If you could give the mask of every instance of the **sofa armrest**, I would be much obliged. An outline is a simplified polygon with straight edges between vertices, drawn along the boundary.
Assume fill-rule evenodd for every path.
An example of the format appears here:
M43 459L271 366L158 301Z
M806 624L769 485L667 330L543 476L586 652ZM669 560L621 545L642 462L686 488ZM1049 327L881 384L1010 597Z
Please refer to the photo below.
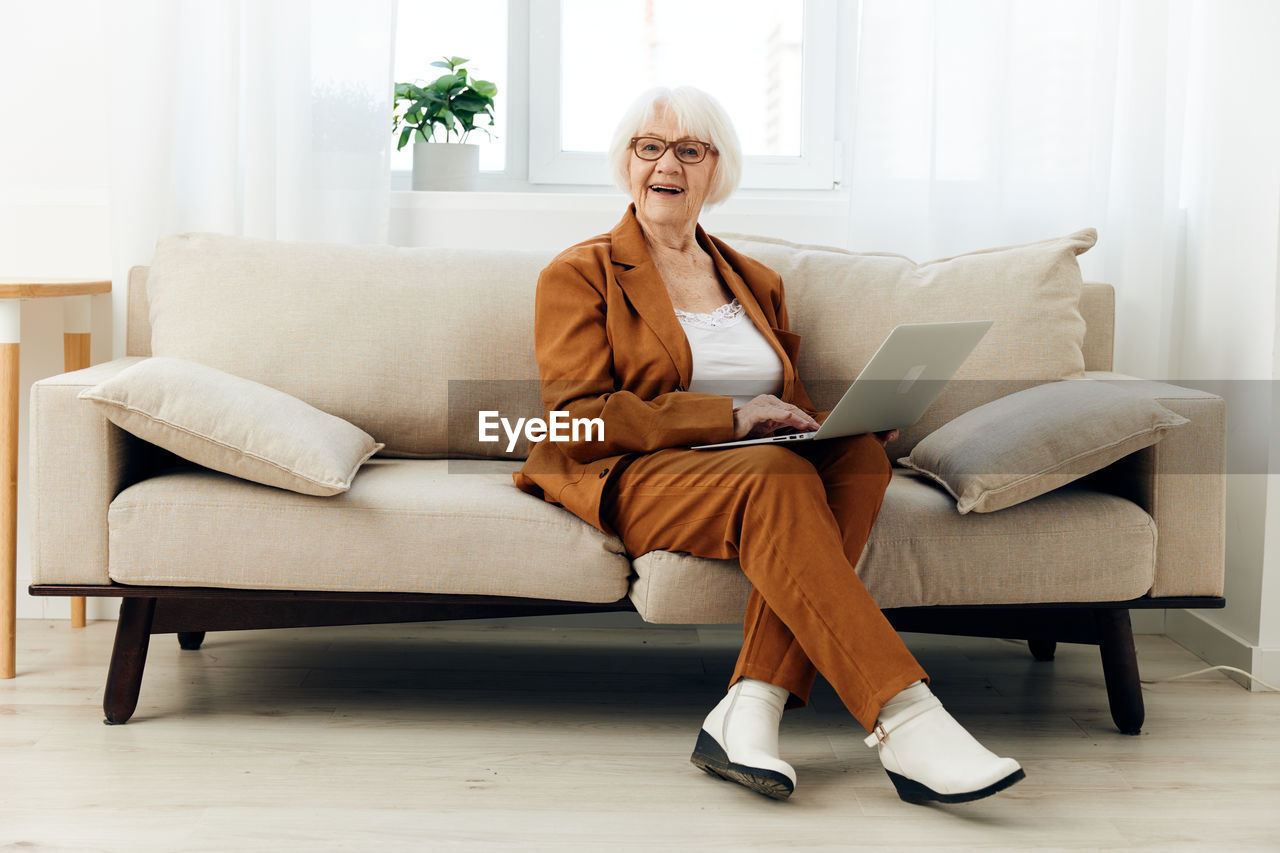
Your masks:
M120 491L176 457L123 431L106 419L97 407L76 397L80 393L143 359L130 356L40 380L31 387L29 413L29 498L32 517L30 555L33 584L108 584L108 506Z
M1169 431L1160 442L1118 461L1087 479L1089 485L1134 501L1153 517L1157 531L1157 558L1151 596L1222 596L1224 586L1226 511L1225 443L1226 439L1226 404L1222 397L1208 392L1106 371L1087 371L1088 379L1121 383L1126 388L1146 391L1163 406L1190 420L1188 424Z

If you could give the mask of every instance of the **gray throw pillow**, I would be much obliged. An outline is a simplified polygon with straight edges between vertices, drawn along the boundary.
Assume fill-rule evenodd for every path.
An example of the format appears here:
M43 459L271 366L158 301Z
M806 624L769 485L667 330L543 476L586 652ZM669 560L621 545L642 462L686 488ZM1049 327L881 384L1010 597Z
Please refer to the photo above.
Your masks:
M991 512L1021 503L1100 469L1130 453L1158 442L1168 430L1189 422L1139 391L1096 380L1068 380L1036 386L1007 396L965 412L925 437L898 463L939 483L956 499L958 512Z

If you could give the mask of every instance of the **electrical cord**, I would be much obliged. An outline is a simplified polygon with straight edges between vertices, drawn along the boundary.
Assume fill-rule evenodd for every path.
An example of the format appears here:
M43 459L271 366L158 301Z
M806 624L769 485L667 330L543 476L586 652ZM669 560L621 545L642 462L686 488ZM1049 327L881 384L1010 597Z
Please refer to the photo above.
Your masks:
M1275 692L1280 692L1279 688L1239 668L1226 665L1216 665L1179 675L1157 679L1140 679L1141 684L1155 684L1177 680L1214 671L1227 671L1239 674L1262 686L1267 690ZM1004 642L1021 645L1027 641L1009 638L1002 638Z
M1241 669L1232 666L1218 665L1205 668L1192 672L1170 677L1158 679L1139 679L1144 684L1153 684L1181 679L1217 670L1233 672L1244 676L1271 691L1280 692L1279 688Z

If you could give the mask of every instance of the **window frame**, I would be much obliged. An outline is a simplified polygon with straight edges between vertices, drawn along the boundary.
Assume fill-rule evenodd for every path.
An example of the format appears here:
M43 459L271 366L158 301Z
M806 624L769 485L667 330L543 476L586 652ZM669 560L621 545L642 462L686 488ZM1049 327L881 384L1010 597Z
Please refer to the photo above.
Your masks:
M559 44L560 40L559 0L508 0L507 85L501 96L507 98L507 126L497 130L506 140L505 170L481 170L476 188L483 192L598 193L611 186L604 154L576 154L551 159L556 173L533 168L536 157L545 166L548 148L558 147L560 84ZM741 189L785 191L839 190L842 151L837 139L836 106L838 67L838 0L804 0L804 59L802 67L802 149L800 157L745 157ZM411 171L393 168L390 177L391 191L410 191ZM551 133L557 138L548 144ZM554 83L546 82L554 74Z
M804 0L801 96L801 154L797 157L773 156L744 156L741 189L833 189L837 187L839 148L836 138L837 24L837 0ZM610 185L605 153L561 151L561 0L529 0L527 182L538 185Z

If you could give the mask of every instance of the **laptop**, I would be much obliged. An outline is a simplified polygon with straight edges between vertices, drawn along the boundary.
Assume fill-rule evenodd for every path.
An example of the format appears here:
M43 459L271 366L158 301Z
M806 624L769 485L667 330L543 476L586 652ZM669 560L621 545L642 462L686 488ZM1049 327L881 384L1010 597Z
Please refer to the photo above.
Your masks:
M918 421L993 324L992 320L903 324L892 330L817 431L779 434L758 438L694 446L694 450L711 450L757 444L827 439L908 427Z

